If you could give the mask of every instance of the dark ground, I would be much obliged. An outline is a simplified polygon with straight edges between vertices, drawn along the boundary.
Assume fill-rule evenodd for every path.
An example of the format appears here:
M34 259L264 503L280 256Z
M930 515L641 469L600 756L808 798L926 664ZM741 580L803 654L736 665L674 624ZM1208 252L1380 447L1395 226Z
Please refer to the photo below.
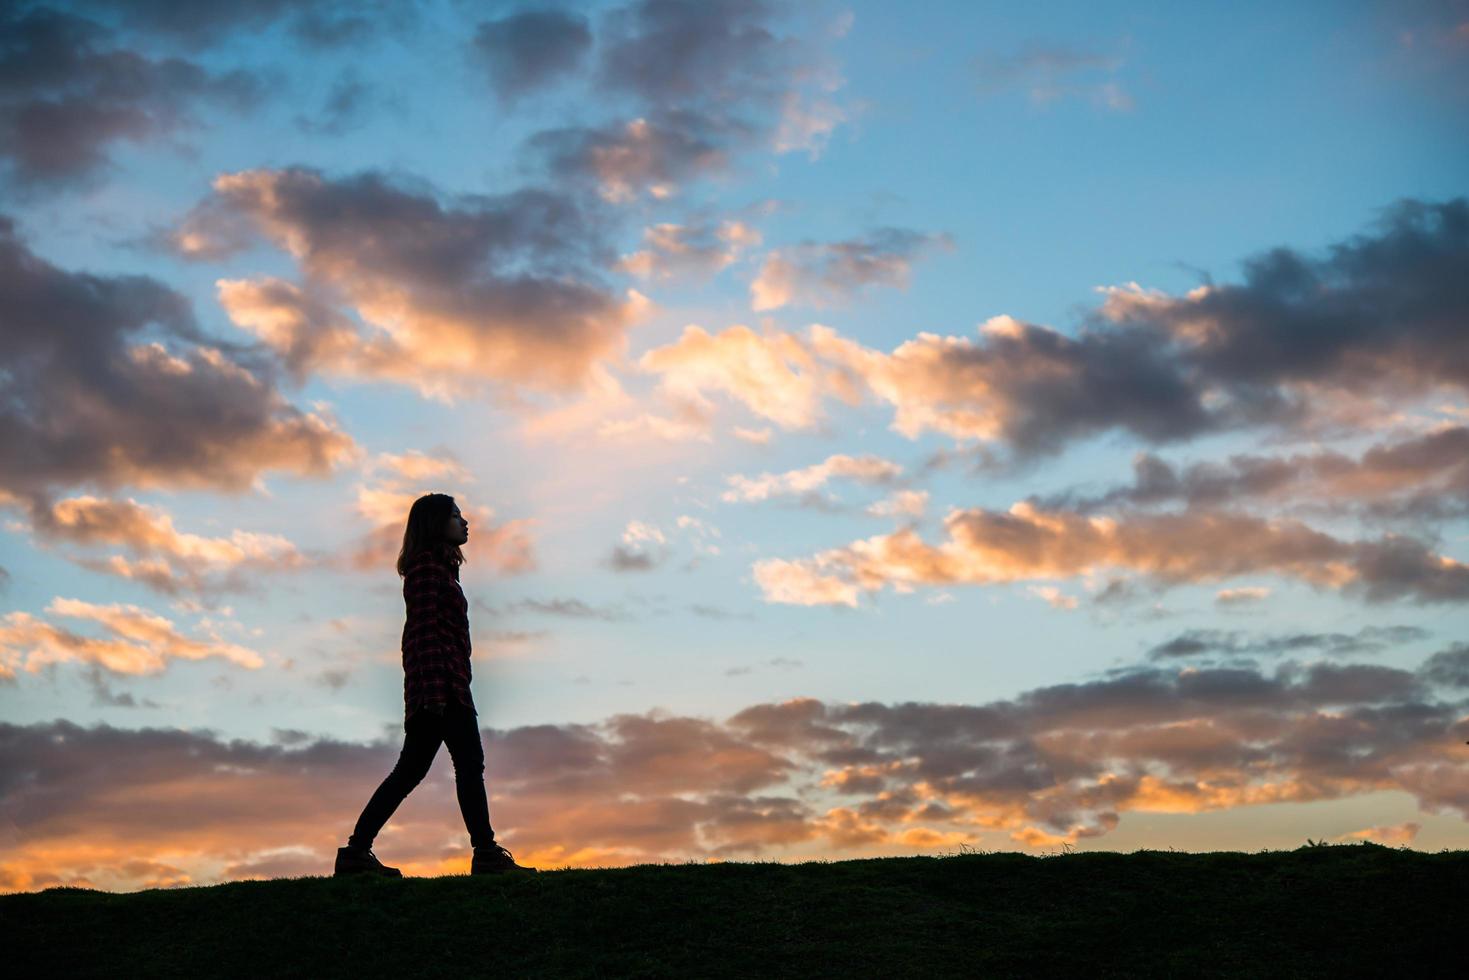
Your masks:
M1042 857L1002 853L824 862L693 864L438 878L299 878L117 894L67 888L0 897L0 949L11 976L329 976L480 975L593 977L832 976L1316 976L1469 977L1469 943L1461 931L1469 914L1469 851L1424 853L1367 843L1259 853L1091 852Z

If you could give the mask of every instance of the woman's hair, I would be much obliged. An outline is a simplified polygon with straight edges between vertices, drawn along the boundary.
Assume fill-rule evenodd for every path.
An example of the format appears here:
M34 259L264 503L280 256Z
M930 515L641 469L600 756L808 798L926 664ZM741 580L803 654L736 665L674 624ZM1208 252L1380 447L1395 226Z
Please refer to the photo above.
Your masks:
M465 560L458 544L448 542L445 538L445 531L454 507L454 497L439 493L428 493L415 500L410 509L396 566L400 576L405 576L408 565L422 552L428 551L436 554L451 565L456 581L458 578L458 568Z

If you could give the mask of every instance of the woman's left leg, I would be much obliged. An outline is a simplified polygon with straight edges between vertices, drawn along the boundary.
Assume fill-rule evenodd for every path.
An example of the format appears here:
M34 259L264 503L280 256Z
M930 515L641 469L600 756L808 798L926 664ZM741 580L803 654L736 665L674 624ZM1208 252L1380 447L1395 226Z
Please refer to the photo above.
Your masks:
M467 706L451 703L446 711L443 723L444 743L450 752L455 772L456 793L462 816L473 846L477 848L494 844L494 832L489 820L486 790L484 784L484 756L477 716Z

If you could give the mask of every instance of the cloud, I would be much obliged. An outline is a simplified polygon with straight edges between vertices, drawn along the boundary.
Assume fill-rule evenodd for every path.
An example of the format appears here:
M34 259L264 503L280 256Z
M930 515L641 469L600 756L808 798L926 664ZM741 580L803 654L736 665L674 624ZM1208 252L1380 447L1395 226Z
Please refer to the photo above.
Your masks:
M794 335L782 332L757 333L740 324L713 335L696 325L687 325L676 342L646 351L636 362L643 371L660 375L660 387L668 396L706 406L705 390L719 391L745 404L751 411L788 429L811 428L822 418L822 399L836 384L825 377L829 369L818 363L810 346Z
M599 25L592 82L596 96L632 108L610 121L549 128L530 135L524 144L529 156L561 180L594 185L608 202L627 203L648 195L659 200L677 195L685 183L729 172L743 153L761 148L781 153L803 148L815 153L848 113L832 96L843 83L822 46L835 35L809 41L776 33L777 7L747 0L638 0L605 13Z
M1027 591L1043 599L1053 608L1063 610L1075 610L1078 605L1078 599L1074 596L1066 594L1054 586L1032 586L1028 587Z
M487 73L493 88L503 103L509 103L538 89L547 87L581 68L592 46L592 36L587 19L581 15L564 11L531 9L479 23L472 44L476 59Z
M720 621L724 621L733 619L752 620L756 618L750 613L736 613L717 606L701 603L692 603L687 606L687 610L691 613L702 618ZM775 661L784 661L784 658L776 658L766 663L777 666L786 665L798 665L799 661L786 661L780 664ZM737 670L741 672L747 672L749 668L732 668L725 673L731 673Z
M272 362L249 350L201 335L185 298L147 276L102 276L60 269L26 249L10 220L0 215L0 369L10 373L6 405L0 409L0 487L16 496L43 497L51 487L91 483L106 489L129 485L145 488L239 490L259 486L263 471L284 470L302 476L327 476L359 454L354 441L328 418L291 406L275 387ZM132 340L150 327L167 342Z
M719 528L689 515L678 515L673 530L666 532L657 525L637 520L628 521L619 543L615 545L605 563L616 572L634 572L649 571L663 564L673 556L677 539L683 538L694 555L680 567L685 571L694 570L704 556L719 556L722 548L712 542L722 536Z
M1333 840L1343 843L1365 840L1388 846L1408 846L1412 844L1421 828L1421 823L1410 821L1395 825L1376 826L1338 836Z
M183 220L172 241L183 255L215 259L254 230L291 254L306 279L300 287L271 280L221 283L221 300L245 328L254 330L297 365L412 385L426 395L443 397L481 380L512 388L575 389L589 381L593 363L625 347L624 331L645 305L635 291L619 298L597 278L596 269L613 261L601 216L567 196L546 190L524 189L496 196L469 195L444 204L430 191L401 186L374 172L335 179L306 168L225 173L214 180L215 193ZM351 343L351 322L331 308L329 296L339 296L374 331L362 337L361 350Z
M752 308L758 312L793 305L826 307L844 304L870 284L906 289L912 262L928 251L954 248L953 239L948 234L925 234L902 228L884 227L858 238L828 243L808 242L771 251L766 257L759 274L751 286Z
M623 256L619 264L622 269L642 279L666 280L675 279L706 279L733 263L744 249L761 242L760 233L742 221L727 219L719 222L703 221L691 224L662 223L646 228L643 235L644 248Z
M79 7L121 17L121 26L132 32L188 46L213 45L238 35L242 31L266 31L283 22L291 36L311 47L326 48L361 42L380 30L398 37L415 25L419 5L380 0L192 0L188 3L177 3L172 0L78 0Z
M1469 689L1469 643L1460 642L1430 657L1420 668L1420 673L1427 681L1445 687L1464 689Z
M795 39L777 37L768 26L775 10L762 0L639 0L610 12L605 18L598 71L598 85L636 95L649 105L680 106L743 102L770 103L780 98L790 75L799 67L805 46Z
M922 333L886 354L843 337L830 327L813 323L803 335L778 331L756 334L740 325L713 335L691 325L676 342L644 352L639 367L660 375L661 386L686 398L702 398L705 390L719 391L744 404L753 413L786 429L810 428L823 416L823 400L834 395L851 406L870 398L890 403L895 411L892 428L912 440L931 429L957 438L1004 441L1026 456L1059 451L1067 441L1121 425L1154 441L1188 439L1208 427L1199 396L1161 357L1156 338L1120 333L1074 341L1047 329L996 316L982 328L988 343Z
M23 191L90 182L111 165L107 149L120 139L143 143L196 124L190 111L205 103L240 112L256 106L265 87L253 74L240 70L217 74L176 56L155 61L133 50L112 46L112 32L97 22L45 7L21 11L12 7L0 17L0 159L11 181Z
M527 146L555 179L569 183L591 182L608 203L628 203L644 192L659 200L677 195L680 185L694 179L727 171L732 163L731 145L749 140L753 131L741 121L681 110L643 116L594 127L572 126L543 130L527 139Z
M677 515L675 522L676 529L683 532L696 554L718 556L722 549L714 541L722 538L722 533L718 527L691 515Z
M162 673L172 660L224 659L250 670L262 668L264 661L256 651L223 641L216 635L206 640L193 639L179 632L170 620L132 604L99 605L78 599L55 597L45 610L55 616L96 621L109 635L101 637L82 635L19 610L0 617L0 681L15 681L19 670L34 675L51 663L77 662L94 664L118 675L150 675Z
M86 546L106 545L124 548L132 557L114 554L105 559L86 556L67 556L69 560L97 572L133 580L165 595L248 590L253 584L244 576L288 572L306 566L307 560L288 539L276 534L235 530L227 537L209 537L178 531L171 516L160 507L143 504L131 498L117 500L81 495L50 502L31 501L29 530L37 542L49 548L56 541Z
M572 598L537 599L528 598L511 602L504 607L504 613L528 612L577 619L594 619L609 622L629 619L627 612L620 606L593 606L580 599Z
M1433 551L1421 541L1393 534L1357 541L1337 538L1294 520L1273 520L1227 511L1089 517L1072 512L1043 510L1028 502L1018 502L1007 513L980 508L952 509L944 520L947 540L938 545L927 544L911 527L865 539L802 559L763 559L751 567L767 602L857 605L859 596L889 586L906 593L920 585L989 584L1040 579L1067 579L1111 569L1134 572L1161 588L1208 583L1243 575L1275 574L1373 603L1404 600L1419 604L1469 602L1469 566Z
M1215 601L1218 606L1225 608L1248 606L1264 601L1271 593L1270 588L1252 586L1219 590L1216 594Z
M1455 325L1469 318L1469 299L1458 285L1469 265L1469 201L1460 198L1439 205L1406 200L1389 209L1375 231L1332 246L1327 258L1312 259L1281 247L1247 261L1242 285L1203 285L1178 298L1134 288L1103 287L1106 297L1075 337L1001 314L982 324L978 339L921 333L888 352L868 348L818 323L801 334L773 331L757 336L741 325L713 335L690 326L676 342L647 351L638 362L688 399L719 390L785 429L810 427L820 416L824 398L835 396L852 405L871 398L894 407L893 429L912 440L931 430L963 440L1001 443L1018 463L1058 454L1075 441L1117 430L1155 445L1248 428L1315 438L1350 421L1348 435L1366 414L1383 411L1371 397L1421 398L1439 384L1463 392L1469 378ZM767 381L745 366L756 358L775 373ZM794 411L786 392L800 395Z
M1469 426L1447 424L1425 433L1376 443L1356 457L1329 449L1278 457L1235 453L1223 461L1201 461L1179 469L1153 453L1141 452L1133 455L1133 482L1089 497L1069 491L1034 499L1039 505L1091 512L1115 505L1152 506L1178 502L1193 508L1262 502L1277 504L1296 502L1324 505L1339 516L1355 506L1361 517L1380 519L1452 520L1469 514Z
M595 724L541 724L484 731L487 784L496 787L490 817L518 859L543 867L616 865L722 857L803 859L902 853L921 847L1008 840L1033 849L1104 836L1139 813L1200 813L1275 803L1328 801L1388 790L1410 793L1424 812L1469 815L1463 743L1469 732L1462 704L1444 700L1415 672L1390 668L1285 662L1274 670L1137 667L1104 678L1040 687L984 704L825 702L807 697L751 705L720 722L656 710L613 716ZM86 728L62 720L25 726L0 723L0 771L27 775L0 789L9 835L0 850L0 888L21 892L63 883L130 891L160 882L206 884L290 867L323 874L355 814L394 759L397 740L354 744L278 730L270 743L218 738L211 730ZM441 768L414 791L423 804L397 813L377 842L411 876L464 872L469 847L444 850L444 836L458 834L451 773Z
M255 280L219 279L216 284L220 304L235 325L256 336L277 355L293 383L301 387L316 373L324 371L369 378L394 371L400 348L385 337L363 337L359 325L317 292L272 276Z
M892 428L911 439L930 429L961 439L999 440L1024 457L1058 452L1067 442L1118 426L1153 442L1189 438L1209 426L1200 396L1160 350L1156 339L1143 332L1090 332L1075 340L1044 327L998 315L981 326L982 341L923 333L886 354L868 349L827 329L811 329L810 340L819 352L857 377L870 392L896 409Z
M880 517L905 517L922 518L929 498L929 491L898 490L887 498L869 505L865 510L868 515Z
M1136 290L1109 289L1100 316L1127 327L1163 330L1181 345L1180 360L1206 380L1241 397L1253 390L1268 394L1279 388L1323 386L1412 397L1437 384L1463 389L1469 382L1469 363L1461 354L1462 334L1456 327L1469 312L1469 297L1460 284L1469 260L1469 200L1458 198L1440 203L1403 199L1383 209L1372 231L1333 245L1325 258L1313 258L1281 246L1247 260L1242 284L1200 287L1181 297L1146 295Z
M1362 627L1356 634L1329 633L1251 634L1236 630L1191 629L1150 649L1147 657L1156 660L1217 656L1229 658L1256 655L1271 656L1316 651L1326 656L1347 656L1379 653L1394 646L1422 640L1430 635L1427 630L1408 624L1387 627L1373 626Z
M337 136L356 128L362 124L374 94L374 87L363 81L353 70L348 70L338 77L323 101L321 109L313 116L298 115L295 120L297 127L307 133Z
M773 149L781 154L798 150L806 150L811 161L819 158L835 129L851 118L851 110L832 99L819 96L807 99L795 92L789 92L782 98L782 112L779 125L774 136Z
M742 441L757 445L769 445L773 431L768 427L753 429L736 426L730 430L734 436Z
M664 562L670 555L667 536L656 525L634 520L629 521L621 537L621 541L613 547L607 563L615 572L638 572L651 570Z
M1134 100L1115 76L1125 63L1123 57L1057 45L1047 45L1033 40L1027 42L1018 53L1003 55L994 54L975 57L970 64L978 92L987 95L1011 88L1024 88L1034 105L1045 105L1067 97L1081 98L1109 111L1129 111L1134 108Z
M871 454L856 457L845 454L834 454L821 462L813 465L780 473L763 473L756 477L747 477L734 473L725 478L731 489L721 492L721 499L727 502L762 501L778 495L797 495L811 492L823 486L830 480L837 477L849 479L868 485L889 485L903 473L900 465Z
M501 575L525 574L537 568L532 529L537 522L535 518L518 518L496 523L492 506L467 502L459 491L445 491L443 487L474 483L475 478L452 453L442 449L433 454L410 450L402 454L380 453L369 464L370 479L357 485L356 511L371 527L342 558L348 567L361 571L377 571L395 566L402 547L405 522L413 502L427 492L450 492L471 526L471 539L463 548L470 569L483 561Z

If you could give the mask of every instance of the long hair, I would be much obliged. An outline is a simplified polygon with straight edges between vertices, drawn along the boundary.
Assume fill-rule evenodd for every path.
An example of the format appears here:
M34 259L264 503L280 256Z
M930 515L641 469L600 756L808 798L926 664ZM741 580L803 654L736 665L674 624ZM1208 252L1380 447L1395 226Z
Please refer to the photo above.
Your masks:
M429 493L420 497L411 505L396 566L400 577L406 575L407 566L423 551L434 553L451 566L456 582L459 576L459 567L465 560L459 545L446 541L444 532L454 505L454 497L439 493Z

